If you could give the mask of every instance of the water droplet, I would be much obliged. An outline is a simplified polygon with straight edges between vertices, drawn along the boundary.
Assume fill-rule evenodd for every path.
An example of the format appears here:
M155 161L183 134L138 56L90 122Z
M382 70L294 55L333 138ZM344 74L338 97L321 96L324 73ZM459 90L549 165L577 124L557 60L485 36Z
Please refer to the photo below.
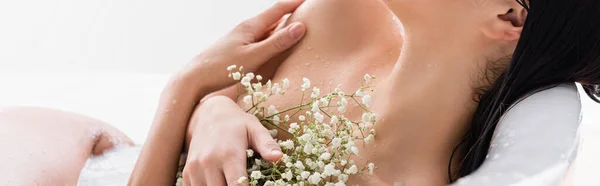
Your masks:
M312 51L314 49L312 47L308 47L307 49L308 51Z
M316 55L316 59L321 59L321 56L320 55Z
M309 67L307 66L310 66L311 63L310 62L306 62L305 65L305 66Z

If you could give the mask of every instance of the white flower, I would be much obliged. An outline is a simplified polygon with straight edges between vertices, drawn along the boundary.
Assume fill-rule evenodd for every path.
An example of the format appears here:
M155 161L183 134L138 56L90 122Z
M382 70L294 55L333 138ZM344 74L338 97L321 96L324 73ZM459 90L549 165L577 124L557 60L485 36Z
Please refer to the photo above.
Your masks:
M372 99L370 95L366 95L362 97L362 102L365 106L370 107L370 106L372 103Z
M254 179L261 179L263 176L261 172L259 171L254 171L252 172L250 177Z
M352 165L352 166L344 171L345 173L350 175L358 173L358 169L356 165Z
M355 92L355 96L359 96L360 97L365 95L365 93L360 89Z
M341 182L345 182L343 183L347 182L347 181L349 177L347 174L341 174L338 176L338 180Z
M304 170L305 168L305 167L301 161L296 161L296 163L294 164L296 168L301 169L299 170Z
M252 149L248 149L247 151L246 149L247 157L253 157L254 155L254 151Z
M255 92L253 93L254 97L258 98L262 98L260 97L264 96L264 93L262 92Z
M232 78L237 81L238 79L239 81L241 77L241 73L239 72L235 72L233 73L232 74Z
M247 181L247 177L243 176L241 177L237 180L237 183L242 184L246 182Z
M331 154L327 152L324 153L320 155L322 156L319 156L319 159L324 160L329 160L331 158Z
M300 127L299 126L297 123L294 123L290 124L290 126L288 130L288 132L292 133L296 133Z
M309 175L308 181L309 183L317 185L321 181L321 177L320 173L316 172L314 173L310 176Z
M319 112L320 109L319 104L320 101L317 100L312 103L312 107L311 111L315 113Z
M311 98L316 98L318 97L320 93L320 89L316 87L313 87L313 91L311 95Z
M317 113L314 114L315 121L318 123L322 123L324 119L324 116L321 114L317 112Z
M183 186L183 178L181 177L179 178L177 178L176 183L175 185L178 186Z
M362 122L365 123L370 123L371 119L371 113L365 112L364 114L363 112L362 118Z
M364 138L364 142L367 143L369 143L373 141L374 137L374 135L373 134L369 134L368 136Z
M303 171L300 175L303 180L305 180L310 176L310 172L306 171Z
M252 96L250 95L248 95L243 98L243 102L247 105L251 105L252 103Z
M278 125L279 125L280 121L281 121L278 115L274 115L276 116L273 116L272 120L273 124Z
M241 81L241 84L246 87L250 87L251 85L250 83L251 79L247 76L245 77L243 77Z
M341 160L340 164L343 166L345 166L347 164L347 160Z
M354 147L351 147L351 150L354 155L358 155L359 151L358 153L358 148L356 146L352 146Z
M337 124L339 121L338 117L336 116L332 116L330 120L330 124L333 125Z
M333 186L346 186L346 184L344 182L340 181L339 181Z
M248 73L244 76L249 78L252 79L255 77L254 73L250 73L252 72Z
M332 139L332 146L333 148L337 148L340 147L341 143L342 143L342 139L340 138L336 138L338 137Z
M226 70L231 71L237 68L237 66L236 65L232 65L226 68L228 69Z
M278 111L274 105L270 105L268 108L268 115L273 115L278 113Z
M306 118L304 117L306 116L300 115L299 118L300 121L305 121Z
M325 166L324 165L323 175L328 176L334 175L336 171L335 166L335 164L331 163L330 163Z
M368 166L368 170L370 175L373 175L373 173L375 166L373 163L369 163Z
M280 142L280 146L284 148L285 149L286 149L290 150L294 148L294 142L290 140L285 140L287 141Z
M368 84L369 83L370 83L373 78L371 75L367 74L364 76L364 82Z
M303 84L301 85L302 91L306 91L309 87L310 89L310 84L311 84L309 79L305 78L303 78Z
M288 171L283 174L282 173L282 178L287 179L285 180L291 181L293 177L293 176L292 172L288 170Z
M276 129L271 129L273 130L269 130L271 136L274 138L277 136L278 132L278 130Z
M286 78L282 80L282 88L284 89L288 89L290 86L290 81Z

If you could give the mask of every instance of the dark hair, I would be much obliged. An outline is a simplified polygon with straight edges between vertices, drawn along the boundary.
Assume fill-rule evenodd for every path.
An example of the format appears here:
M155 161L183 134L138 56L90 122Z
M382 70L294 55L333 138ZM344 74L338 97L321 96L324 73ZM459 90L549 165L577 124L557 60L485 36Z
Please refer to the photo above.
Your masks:
M527 8L528 12L521 36L507 69L503 71L499 77L479 98L479 104L473 116L470 128L452 154L453 157L460 149L464 150L457 172L452 172L451 162L448 169L451 183L456 178L465 176L475 171L484 161L488 151L494 130L502 115L507 111L508 107L529 93L545 88L568 82L581 82L587 94L598 103L599 88L592 84L600 84L600 1L596 0L531 0L528 4L523 0L516 0Z

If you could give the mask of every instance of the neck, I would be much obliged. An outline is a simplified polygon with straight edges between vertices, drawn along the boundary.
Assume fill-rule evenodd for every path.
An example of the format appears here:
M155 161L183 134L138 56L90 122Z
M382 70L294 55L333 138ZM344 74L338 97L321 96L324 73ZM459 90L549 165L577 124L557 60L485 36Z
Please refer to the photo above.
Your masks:
M409 171L413 173L421 171L425 174L429 174L433 171L445 176L448 163L452 151L466 131L473 111L476 105L474 101L475 90L473 86L473 74L478 72L482 59L467 48L470 44L468 40L459 40L442 35L431 33L418 32L422 35L413 34L407 29L405 40L400 57L386 83L380 87L374 101L373 110L380 115L379 122L375 127L377 135L373 149L369 150L380 169L390 172L396 172ZM398 149L403 152L410 152L399 155L397 151L388 149Z

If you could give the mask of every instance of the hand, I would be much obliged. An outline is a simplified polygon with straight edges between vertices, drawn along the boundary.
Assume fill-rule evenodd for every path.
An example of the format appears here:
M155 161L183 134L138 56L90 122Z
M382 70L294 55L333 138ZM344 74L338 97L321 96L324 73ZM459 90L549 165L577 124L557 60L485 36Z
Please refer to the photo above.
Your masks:
M211 186L234 185L238 185L237 180L243 176L247 176L246 169L246 148L251 147L265 159L271 161L275 161L281 158L283 154L279 146L271 136L269 132L259 121L256 117L245 112L234 102L229 98L222 96L216 96L210 98L205 101L197 108L192 117L190 126L193 126L193 135L189 147L187 162L183 172L184 185L207 185Z
M282 29L277 30L269 36L270 32L274 29L283 16L295 10L304 0L279 0L275 5L257 16L247 20L238 25L235 29L206 50L195 57L180 75L191 81L190 83L197 84L203 83L206 89L213 91L222 89L234 83L228 76L226 68L231 65L244 66L246 72L254 72L262 65L270 59L288 49L300 40L304 35L306 31L305 25L301 23L293 23Z

